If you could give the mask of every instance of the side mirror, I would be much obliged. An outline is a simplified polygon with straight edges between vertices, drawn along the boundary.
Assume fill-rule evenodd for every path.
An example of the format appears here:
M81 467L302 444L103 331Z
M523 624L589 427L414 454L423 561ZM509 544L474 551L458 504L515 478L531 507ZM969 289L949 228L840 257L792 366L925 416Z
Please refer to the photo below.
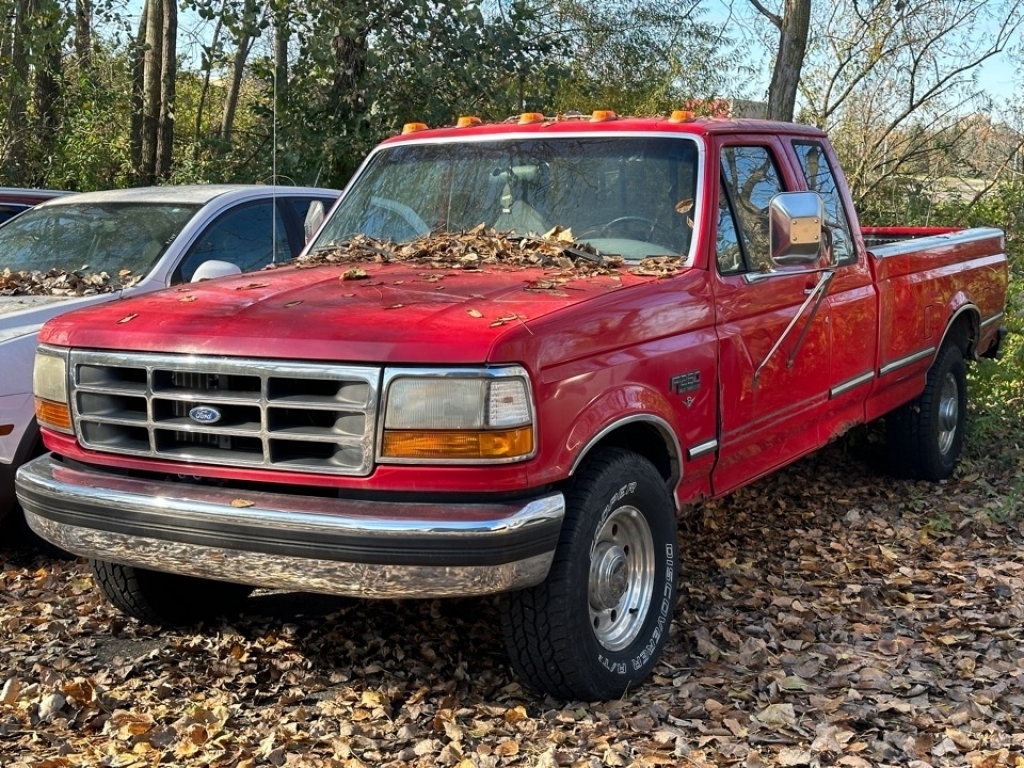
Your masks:
M823 255L825 214L823 200L817 192L785 192L774 195L769 204L769 230L772 263L781 267L803 266L816 264ZM828 257L831 264L831 253Z
M202 263L195 271L190 281L192 284L200 281L241 274L242 270L239 266L230 262L219 260L209 260Z
M308 242L312 236L317 231L325 216L325 208L323 204L320 200L315 200L310 203L304 221L304 229L305 241Z

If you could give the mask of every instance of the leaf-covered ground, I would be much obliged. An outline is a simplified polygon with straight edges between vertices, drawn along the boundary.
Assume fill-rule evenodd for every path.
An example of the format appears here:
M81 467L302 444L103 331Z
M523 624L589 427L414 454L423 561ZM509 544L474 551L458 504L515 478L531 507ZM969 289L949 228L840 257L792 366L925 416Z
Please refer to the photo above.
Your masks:
M98 597L85 564L48 558L21 546L0 551L0 765L11 766L644 766L1024 766L1024 526L1021 522L1022 446L1005 443L1003 454L971 457L953 481L936 485L888 479L872 462L873 444L866 430L728 498L705 506L681 527L681 595L668 648L653 679L621 700L599 703L559 702L525 691L510 674L499 634L495 601L366 602L318 596L262 593L249 599L247 616L183 631L158 630L121 617Z

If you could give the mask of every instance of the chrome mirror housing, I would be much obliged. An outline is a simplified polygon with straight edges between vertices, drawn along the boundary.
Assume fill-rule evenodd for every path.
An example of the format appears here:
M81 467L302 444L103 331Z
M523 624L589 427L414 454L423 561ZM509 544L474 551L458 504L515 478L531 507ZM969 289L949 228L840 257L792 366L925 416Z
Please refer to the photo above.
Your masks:
M776 266L785 267L815 265L823 255L824 246L828 238L824 233L824 206L821 196L816 192L801 191L779 193L772 198L769 204L769 231L771 247L771 260ZM830 263L832 254L828 254Z

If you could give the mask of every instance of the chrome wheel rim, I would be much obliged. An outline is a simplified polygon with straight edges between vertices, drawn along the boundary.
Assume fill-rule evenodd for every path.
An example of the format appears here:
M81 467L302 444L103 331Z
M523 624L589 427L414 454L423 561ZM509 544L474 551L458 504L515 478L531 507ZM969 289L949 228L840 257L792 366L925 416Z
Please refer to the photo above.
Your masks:
M631 506L622 506L610 514L596 535L591 555L588 589L590 622L598 642L609 651L619 651L626 647L638 636L651 605L655 571L654 542L648 523L639 510Z
M949 451L953 444L956 436L959 420L959 388L955 376L951 373L947 373L943 380L939 398L938 417L938 446L940 453L945 454Z

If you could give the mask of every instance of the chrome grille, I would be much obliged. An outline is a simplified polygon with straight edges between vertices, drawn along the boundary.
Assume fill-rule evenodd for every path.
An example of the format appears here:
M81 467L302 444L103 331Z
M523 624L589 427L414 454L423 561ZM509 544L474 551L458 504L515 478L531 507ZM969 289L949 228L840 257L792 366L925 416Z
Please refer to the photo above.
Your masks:
M71 360L73 395L71 399L77 436L84 447L103 452L212 464L361 476L371 472L380 374L380 368L226 358L72 351ZM215 422L203 423L189 414L203 407Z

